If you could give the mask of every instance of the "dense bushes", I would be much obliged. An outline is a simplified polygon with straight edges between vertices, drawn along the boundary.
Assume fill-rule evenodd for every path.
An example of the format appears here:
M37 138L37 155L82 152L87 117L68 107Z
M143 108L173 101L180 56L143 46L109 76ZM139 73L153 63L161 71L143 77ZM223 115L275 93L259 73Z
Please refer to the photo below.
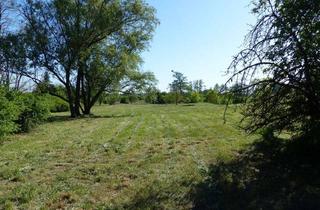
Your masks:
M233 104L234 102L234 96L226 93L221 93L215 90L206 90L204 94L204 101L208 103L219 104L228 104L226 103Z
M15 131L17 131L18 127L18 125L14 122L18 119L19 115L19 111L18 106L12 99L15 98L11 95L12 94L7 92L2 88L0 88L0 139L6 135Z
M43 96L39 96L29 93L31 94L22 94L19 98L18 100L20 111L18 120L16 122L19 126L19 131L26 132L39 123L42 122L47 119L50 113L49 106L47 102Z
M188 99L190 104L191 103L196 103L203 102L203 97L201 93L196 92L192 92L189 96Z
M69 111L69 104L65 101L59 98L49 95L48 96L47 94L46 99L49 105L50 112L54 112L52 113L59 112L65 112Z
M181 98L181 97L178 93L177 97L175 93L165 93L163 99L164 97L164 102L167 104L171 104L175 103L176 99L176 97L178 98L177 101L180 102Z
M106 104L113 105L117 103L119 99L119 94L113 93L114 94L109 94L105 97L104 102Z
M44 97L29 93L23 93L11 91L7 91L0 87L0 139L7 135L11 133L18 132L25 132L29 131L32 127L41 122L47 119L50 113L49 108L47 101Z
M180 103L199 103L203 102L217 104L224 104L231 103L229 104L237 103L241 103L240 99L244 100L238 96L236 97L232 95L224 93L221 93L215 90L210 89L202 92L197 92L195 91L189 92L182 94L178 93L177 96L175 92L171 92L167 93L167 92L146 93L145 96L145 102L147 103L160 104L172 104L176 103L176 96L177 98L177 102Z

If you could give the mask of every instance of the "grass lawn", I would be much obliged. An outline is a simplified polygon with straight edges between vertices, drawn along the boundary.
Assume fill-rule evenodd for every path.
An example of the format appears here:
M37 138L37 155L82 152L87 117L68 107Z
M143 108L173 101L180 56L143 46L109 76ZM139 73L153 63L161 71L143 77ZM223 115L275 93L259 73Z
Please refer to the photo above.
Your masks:
M241 149L250 143L253 138L246 135L236 127L241 116L231 108L228 112L227 123L223 124L223 117L224 106L205 104L199 104L194 106L180 105L132 105L96 106L93 111L96 117L71 120L67 118L68 112L53 116L52 122L45 123L27 134L15 135L0 145L0 208L8 209L17 207L21 209L56 209L61 208L72 209L192 209L190 194L194 186L204 179L209 165L220 159L231 159Z

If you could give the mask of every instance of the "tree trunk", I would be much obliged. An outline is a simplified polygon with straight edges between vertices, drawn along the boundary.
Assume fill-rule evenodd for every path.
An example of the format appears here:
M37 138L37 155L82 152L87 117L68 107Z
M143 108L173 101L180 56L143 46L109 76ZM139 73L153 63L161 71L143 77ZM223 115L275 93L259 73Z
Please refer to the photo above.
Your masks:
M79 109L78 112L76 111L75 102L72 92L72 90L70 84L71 83L67 83L66 87L66 91L69 105L71 117L74 118L75 118L79 116L80 116Z
M176 90L175 99L175 104L178 105L178 92Z
M76 84L75 99L75 109L76 115L80 116L81 115L80 111L81 95L81 82L83 77L83 73L81 67L80 68L78 72Z

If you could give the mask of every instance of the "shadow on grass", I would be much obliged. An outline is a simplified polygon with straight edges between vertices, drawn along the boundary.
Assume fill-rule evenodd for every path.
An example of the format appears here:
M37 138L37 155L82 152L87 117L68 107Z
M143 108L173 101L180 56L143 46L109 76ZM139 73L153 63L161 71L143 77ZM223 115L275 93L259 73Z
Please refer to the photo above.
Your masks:
M49 117L48 121L51 122L59 122L70 121L82 119L101 119L106 118L104 119L114 118L114 119L118 118L122 118L133 117L132 113L127 115L96 115L82 116L77 118L73 118L67 115L61 116L53 116Z
M320 209L320 147L316 144L308 143L303 139L288 141L289 140L274 139L267 141L258 141L249 149L240 153L232 162L221 162L211 166L207 178L204 182L197 185L191 194L191 198L195 209L200 210L214 209L215 210L226 209L230 210L235 209L295 209Z

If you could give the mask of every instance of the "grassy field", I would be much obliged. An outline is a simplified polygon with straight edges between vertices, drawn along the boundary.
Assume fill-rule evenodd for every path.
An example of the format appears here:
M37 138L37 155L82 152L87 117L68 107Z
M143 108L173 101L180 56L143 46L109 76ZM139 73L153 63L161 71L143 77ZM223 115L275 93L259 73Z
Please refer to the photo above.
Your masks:
M237 151L249 144L253 138L246 135L237 128L237 123L240 118L239 114L231 108L228 113L228 122L224 124L222 118L224 106L202 104L193 106L183 105L123 105L94 107L95 117L72 120L67 117L68 112L53 116L52 120L34 129L31 133L13 136L0 146L0 209L8 209L17 207L21 209L156 209L191 209L193 205L190 196L193 187L203 180L210 164L215 164L218 159L230 159L236 155Z

